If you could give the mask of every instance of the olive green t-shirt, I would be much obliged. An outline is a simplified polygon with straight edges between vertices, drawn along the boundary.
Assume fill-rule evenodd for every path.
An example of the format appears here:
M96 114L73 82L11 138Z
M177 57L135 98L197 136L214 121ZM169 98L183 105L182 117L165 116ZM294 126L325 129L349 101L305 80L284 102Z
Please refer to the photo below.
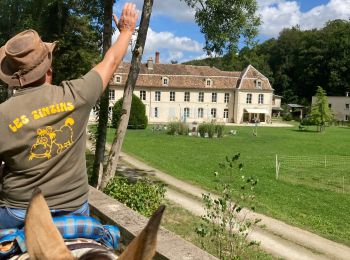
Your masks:
M46 83L37 87L20 89L13 97L0 105L0 161L5 162L2 189L0 189L0 206L6 206L18 208L27 208L34 187L39 187L42 191L50 208L70 211L79 208L88 198L88 187L85 156L86 142L86 129L91 109L103 91L102 81L98 73L93 70L80 79L62 82L60 86L52 85Z

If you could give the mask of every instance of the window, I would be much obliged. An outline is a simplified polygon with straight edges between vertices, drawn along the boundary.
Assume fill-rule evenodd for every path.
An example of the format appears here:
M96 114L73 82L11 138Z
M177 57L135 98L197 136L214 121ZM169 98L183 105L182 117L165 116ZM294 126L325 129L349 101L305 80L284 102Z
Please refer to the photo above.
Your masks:
M155 101L161 101L161 92L160 91L156 91L155 94Z
M212 108L211 110L211 114L212 118L216 118L216 112L217 112L216 108Z
M204 112L203 108L198 108L198 118L203 118Z
M348 110L350 109L349 104L345 104L345 109Z
M175 101L175 92L170 92L170 101Z
M225 93L224 99L224 103L229 103L229 99L230 95L229 93Z
M349 115L345 115L345 121L349 121Z
M122 80L122 77L118 75L117 74L114 78L114 82L117 84L121 84Z
M262 81L261 80L257 80L256 83L256 87L259 89L263 88L262 87Z
M164 86L168 86L169 84L169 78L165 77L163 77L162 80L162 85Z
M332 104L329 103L328 106L330 108L332 108Z
M184 116L185 118L189 118L190 114L190 109L188 108L184 108Z
M190 100L190 92L185 92L184 99L185 102L189 102Z
M146 91L142 90L140 92L140 100L146 100Z
M212 80L210 79L206 79L205 82L205 86L208 87L212 86Z
M110 89L109 92L109 100L110 100L114 101L115 99L115 90Z
M227 119L228 117L228 109L224 109L224 113L223 118Z
M263 104L264 102L264 95L263 94L259 94L258 99L258 104Z
M217 93L212 93L212 102L217 102Z
M154 117L157 118L159 117L159 109L160 108L156 107L154 109Z
M204 102L204 92L199 92L198 101L199 102Z
M247 94L246 101L247 104L251 104L252 102L252 94L248 93L250 94Z

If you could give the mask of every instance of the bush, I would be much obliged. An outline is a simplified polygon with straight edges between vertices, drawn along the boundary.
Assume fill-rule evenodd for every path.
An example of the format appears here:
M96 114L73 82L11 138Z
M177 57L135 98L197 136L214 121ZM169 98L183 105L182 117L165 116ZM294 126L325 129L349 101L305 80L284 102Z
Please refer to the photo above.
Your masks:
M180 122L172 122L168 124L167 129L168 129L167 132L169 135L188 135L189 131L188 125L186 123Z
M240 162L240 153L231 157L226 157L226 161L219 164L219 170L214 173L217 185L216 189L218 197L213 196L210 194L202 194L203 204L205 211L201 221L195 229L202 247L206 250L210 244L214 244L215 254L221 259L248 259L248 247L255 245L255 241L249 242L247 237L251 231L260 221L259 219L248 219L245 214L240 214L244 204L251 204L250 210L254 211L254 207L251 203L255 200L255 195L254 191L257 184L257 179L253 177L249 177L245 175L243 169L244 167L242 162Z
M148 119L145 112L145 106L139 98L133 94L129 121L128 124L128 129L144 129L147 127L148 123ZM123 99L119 99L113 108L112 119L112 127L114 128L118 128L119 121L122 115L122 109Z
M293 119L291 114L289 113L287 113L283 115L282 119L285 121L291 121Z
M310 126L315 125L315 123L313 119L314 118L308 117L305 118L300 121L300 125L306 126Z
M215 128L215 132L217 133L217 137L219 138L223 137L224 125L216 125Z
M205 137L205 133L206 135L207 133L209 138L213 138L216 133L217 137L223 137L224 125L211 123L201 123L198 128L198 132L199 132L201 137Z
M104 192L108 195L116 199L134 210L149 218L157 209L160 205L165 195L165 191L164 185L153 182L147 179L139 180L135 183L129 182L127 178L123 177L115 177L108 185L105 189Z

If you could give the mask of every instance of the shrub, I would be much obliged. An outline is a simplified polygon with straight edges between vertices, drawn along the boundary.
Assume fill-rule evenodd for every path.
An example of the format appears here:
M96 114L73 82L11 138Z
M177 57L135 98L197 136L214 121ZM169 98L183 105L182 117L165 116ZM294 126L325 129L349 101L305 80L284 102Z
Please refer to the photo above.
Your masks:
M158 183L154 183L148 179L139 180L134 183L129 182L127 178L123 177L115 177L108 185L105 189L104 192L108 195L116 199L134 210L149 218L153 213L160 205L165 195L165 191L164 185Z
M217 137L219 138L223 137L224 125L220 125L218 123L215 127L215 132L217 133Z
M172 122L168 124L167 129L168 129L167 132L169 135L177 135L175 134L182 135L188 135L189 131L188 125L186 123L182 122Z
M207 133L209 138L213 138L216 133L217 137L223 137L224 125L212 123L201 123L198 128L198 132L199 132L201 137L205 137L205 133L206 135Z
M209 138L213 138L214 137L215 129L215 125L212 123L211 123L207 125L207 131Z
M291 121L293 119L291 114L289 113L287 113L283 115L282 119L285 121Z
M144 129L146 128L148 123L148 119L145 112L145 106L142 102L137 96L133 94L129 121L128 124L128 129ZM112 127L117 128L118 128L119 121L122 115L122 109L123 99L119 99L113 108L112 119Z
M199 132L201 137L205 137L205 133L207 133L207 124L200 124L198 127L198 132Z
M202 194L203 204L206 213L202 217L202 221L196 228L196 232L199 238L200 243L205 250L212 241L216 254L221 259L247 259L247 248L254 245L254 242L248 243L247 238L251 230L260 220L256 219L250 220L244 215L238 216L243 207L242 204L251 204L255 197L254 192L257 181L254 177L248 177L243 174L243 163L239 162L240 154L236 154L231 158L227 157L225 162L219 164L220 170L214 173L218 184L216 188L219 196L217 198L209 194ZM251 210L255 211L252 205Z

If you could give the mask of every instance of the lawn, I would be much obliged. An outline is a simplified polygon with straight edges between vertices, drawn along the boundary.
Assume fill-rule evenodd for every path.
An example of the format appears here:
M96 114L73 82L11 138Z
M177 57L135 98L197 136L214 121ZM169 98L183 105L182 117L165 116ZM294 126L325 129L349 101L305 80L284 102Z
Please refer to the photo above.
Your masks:
M218 139L212 139L183 136L170 136L161 131L153 132L149 129L145 130L128 130L123 146L124 151L178 178L200 186L214 192L217 183L213 173L219 168L218 163L224 161L226 156L232 156L240 152L244 166L245 175L252 175L258 178L259 182L256 189L256 207L257 211L311 231L327 238L350 245L350 223L349 219L350 207L349 174L350 167L346 164L340 169L333 170L333 168L322 170L315 166L309 166L309 162L303 157L300 161L296 160L290 168L281 166L280 178L277 182L275 178L275 163L276 153L280 156L320 156L339 156L349 156L350 128L330 127L323 133L318 133L311 131L299 131L295 128L277 128L259 127L257 137L252 135L252 127L227 127L226 132L232 129L237 130L237 134ZM112 140L113 130L109 130L108 141ZM337 179L336 183L332 182L333 177ZM343 185L338 183L338 179L342 180ZM298 164L307 168L297 167Z

